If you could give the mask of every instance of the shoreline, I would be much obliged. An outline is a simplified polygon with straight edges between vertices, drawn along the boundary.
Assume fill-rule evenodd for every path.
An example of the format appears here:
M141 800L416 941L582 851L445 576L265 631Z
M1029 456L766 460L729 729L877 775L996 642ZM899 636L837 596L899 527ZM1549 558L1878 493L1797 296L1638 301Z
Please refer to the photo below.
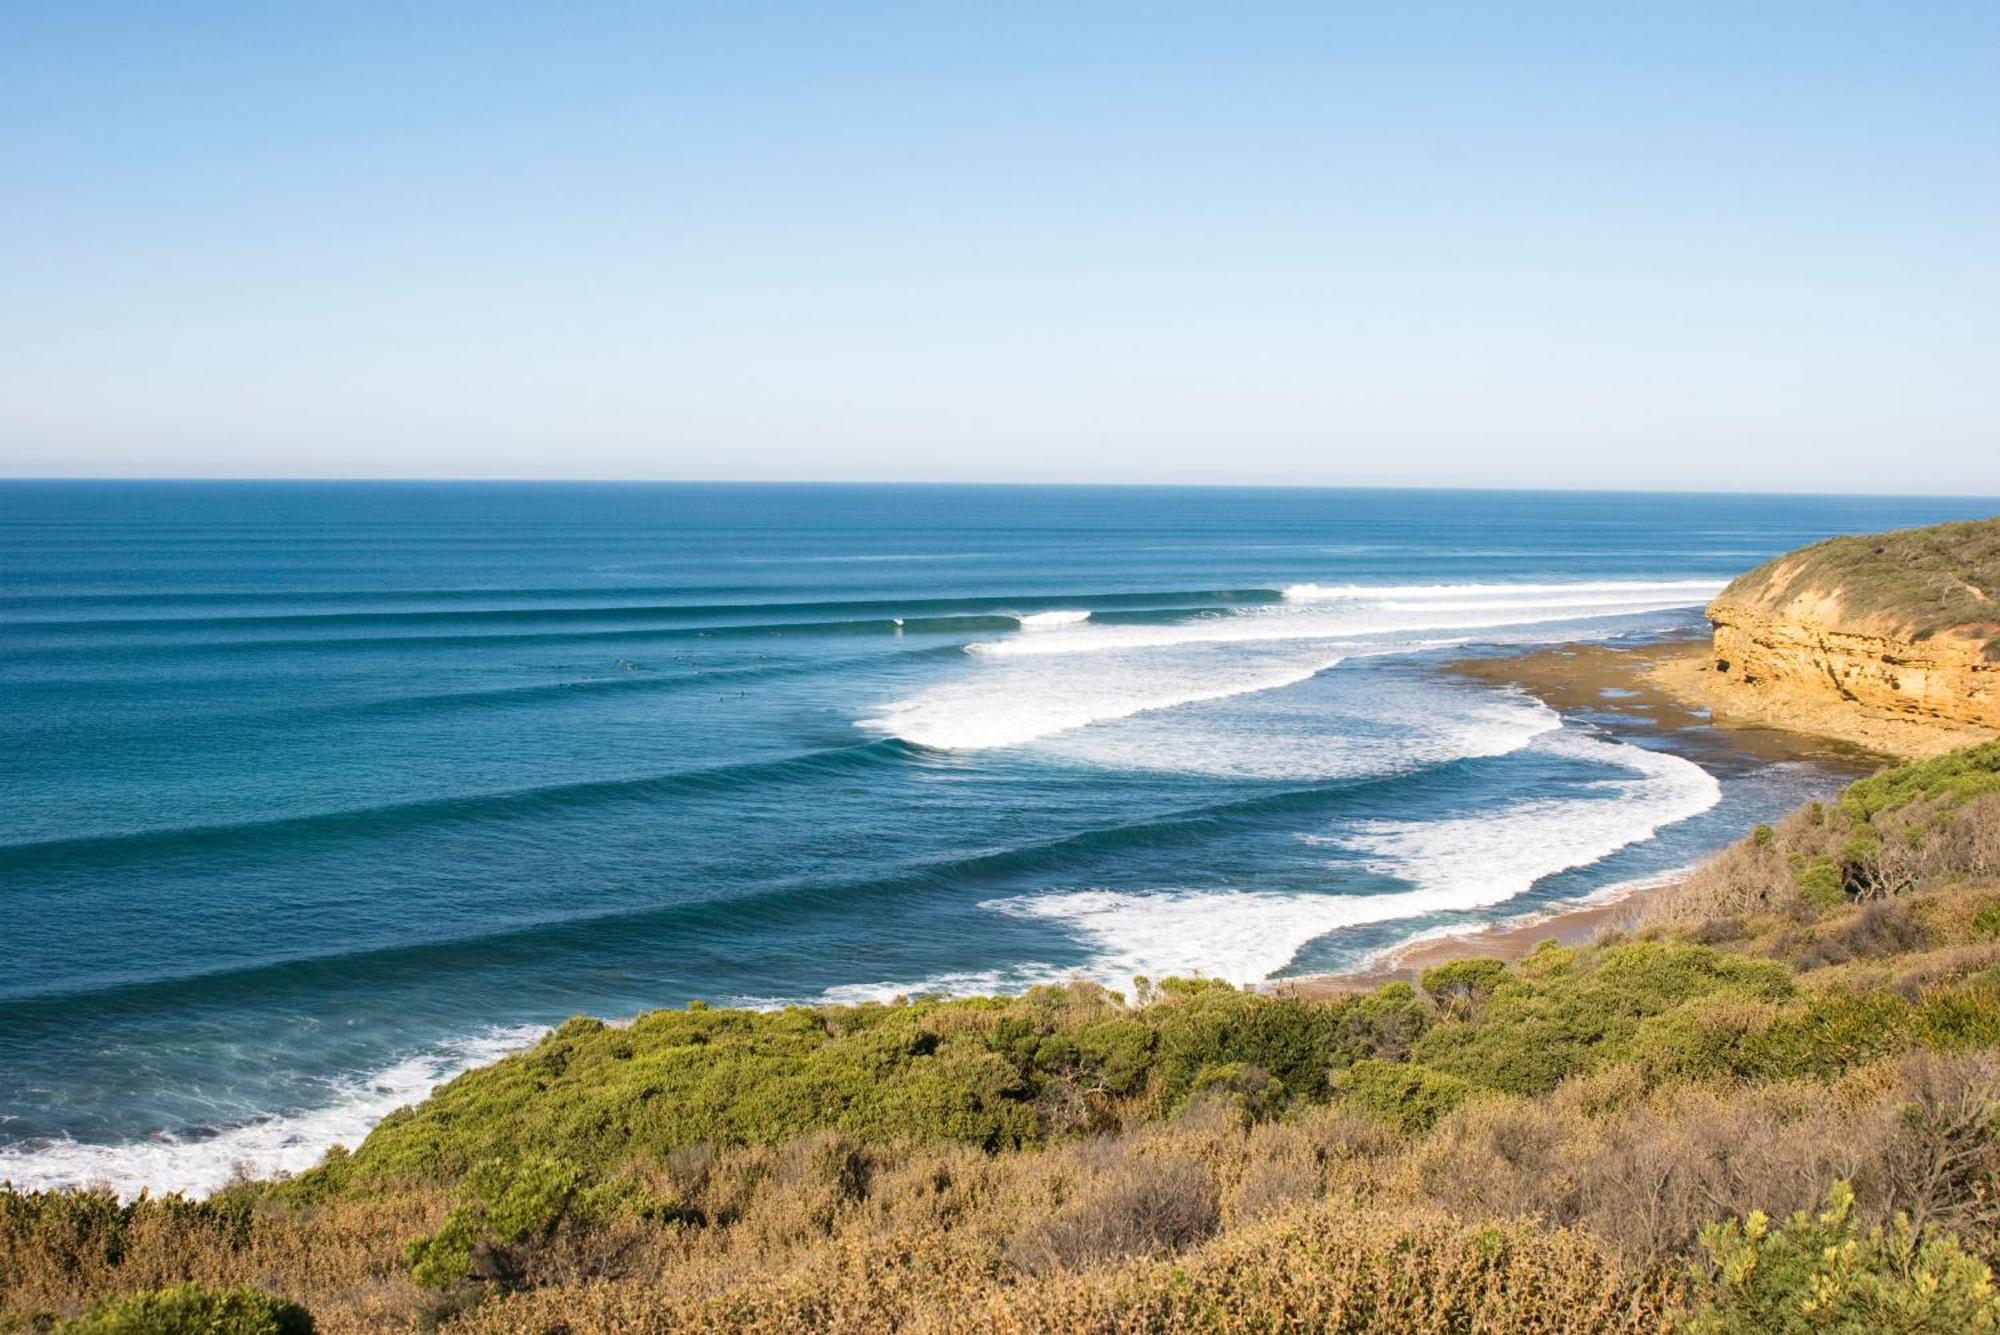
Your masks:
M1432 935L1422 935L1379 953L1352 970L1274 980L1265 986L1274 993L1315 999L1359 991L1372 991L1387 982L1408 981L1414 986L1425 969L1465 959L1488 958L1514 963L1550 939L1563 946L1586 945L1608 931L1624 931L1634 924L1636 907L1653 893L1676 884L1691 869L1683 867L1648 878L1609 887L1559 908L1527 913L1474 929L1446 929Z
M1526 692L1564 716L1626 725L1677 743L1668 749L1696 761L1749 758L1765 763L1805 760L1864 771L1891 759L1882 753L1847 740L1716 718L1698 698L1691 698L1681 683L1708 668L1711 640L1704 634L1621 645L1583 641L1440 664L1443 675ZM1605 932L1632 928L1646 899L1680 880L1691 868L1683 867L1635 882L1607 888L1566 905L1468 929L1452 929L1406 941L1341 972L1273 979L1262 986L1280 994L1316 997L1371 990L1390 981L1415 981L1424 969L1463 959L1492 957L1512 963L1551 938L1564 946L1587 944Z

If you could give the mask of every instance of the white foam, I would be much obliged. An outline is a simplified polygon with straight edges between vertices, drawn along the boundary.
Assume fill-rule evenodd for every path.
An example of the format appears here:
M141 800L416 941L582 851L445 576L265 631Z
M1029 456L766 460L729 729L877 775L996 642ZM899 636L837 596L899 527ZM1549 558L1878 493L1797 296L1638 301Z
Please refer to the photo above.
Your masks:
M1472 910L1515 898L1549 875L1596 862L1668 825L1708 810L1721 799L1720 783L1697 764L1678 756L1575 732L1557 731L1537 740L1535 749L1632 771L1634 778L1600 780L1586 786L1597 796L1547 798L1520 803L1500 811L1444 820L1360 822L1350 833L1330 838L1304 837L1369 854L1368 869L1404 880L1439 898L1441 907Z
M1720 591L1724 582L1710 579L1690 580L1620 581L1582 581L1558 583L1472 583L1417 585L1327 585L1303 583L1286 586L1282 592L1287 601L1296 602L1401 599L1437 600L1538 595L1609 594L1642 597L1667 596L1705 599Z
M335 1084L333 1100L325 1107L285 1117L269 1117L202 1137L162 1135L138 1141L110 1145L61 1140L0 1146L0 1178L23 1190L107 1186L127 1200L146 1190L208 1196L241 1172L261 1178L298 1173L314 1166L333 1145L356 1146L386 1114L425 1098L433 1089L465 1071L531 1045L548 1030L534 1025L497 1029L400 1062L367 1078Z
M1090 620L1091 612L1087 610L1059 609L1019 616L1017 619L1023 631L1039 632L1082 623Z
M1017 745L1077 728L1199 702L1276 689L1301 682L1341 662L1341 653L1322 651L1304 654L1252 655L1221 661L1205 656L1163 654L1107 657L1087 672L1060 671L1041 664L997 665L946 681L893 704L856 726L940 750L973 750Z
M817 994L789 996L743 995L728 998L727 1005L754 1010L773 1010L794 1006L853 1005L922 996L989 996L1022 992L1033 986L1064 983L1083 974L1075 968L1032 961L1009 966L978 970L949 971L910 981L876 981L835 985Z
M1287 965L1302 945L1337 928L1419 913L1406 895L1356 896L1285 892L1168 890L1129 892L1100 889L989 900L982 907L1011 915L1060 922L1095 952L1085 973L1111 986L1122 987L1134 977L1207 976L1242 985L1264 980Z
M1718 781L1693 762L1631 745L1559 731L1531 743L1557 754L1613 766L1634 776L1591 782L1595 797L1527 801L1493 814L1424 822L1368 821L1337 837L1315 840L1370 854L1369 868L1409 884L1410 890L1368 894L1171 890L1128 892L1099 889L998 899L982 905L994 911L1063 923L1095 952L1088 973L1116 986L1138 973L1153 977L1199 973L1241 984L1261 982L1286 967L1305 944L1342 928L1491 907L1515 898L1549 875L1594 863L1666 826L1705 811L1721 799Z
M856 726L926 746L954 751L1013 746L1116 720L1296 685L1358 653L1407 652L1441 642L1435 631L1479 631L1495 638L1518 638L1518 627L1565 625L1568 638L1592 632L1576 623L1686 607L1720 586L1714 581L1627 581L1530 584L1399 586L1293 586L1286 604L1218 613L1162 624L1101 624L1077 608L1027 614L1020 619L1025 633L964 646L975 665L871 713Z
M1629 616L1698 606L1721 587L1719 581L1616 584L1451 586L1334 589L1296 585L1284 604L1243 609L1161 624L1083 624L1054 628L1050 633L971 643L965 651L979 658L1001 658L1084 654L1190 645L1322 640L1504 628Z
M1208 706L1193 706L1117 724L1075 730L1036 742L1039 751L1067 760L1117 770L1204 774L1272 780L1320 781L1397 773L1468 759L1504 755L1561 726L1560 714L1539 700L1516 693L1452 688L1431 678L1378 675L1363 679L1334 678L1310 693L1261 693Z

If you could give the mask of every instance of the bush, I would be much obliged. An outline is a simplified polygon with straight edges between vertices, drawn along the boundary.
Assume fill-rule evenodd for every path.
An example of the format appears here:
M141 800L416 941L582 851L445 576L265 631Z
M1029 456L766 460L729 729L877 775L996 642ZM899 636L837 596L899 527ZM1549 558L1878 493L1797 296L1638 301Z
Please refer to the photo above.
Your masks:
M1642 1022L1696 998L1721 994L1749 998L1778 999L1792 991L1788 972L1782 965L1723 955L1708 947L1636 942L1588 952L1546 946L1524 960L1518 973L1495 986L1480 1022L1449 1022L1433 1028L1411 1051L1414 1061L1469 1082L1510 1093L1531 1094L1549 1091L1566 1078L1627 1057Z
M1841 1182L1829 1194L1826 1209L1816 1216L1800 1211L1774 1232L1761 1212L1704 1229L1702 1242L1709 1259L1703 1304L1691 1327L1704 1335L1802 1335L1810 1331L1870 1335L1891 1331L1919 1335L1958 1335L2000 1329L2000 1307L1988 1268L1948 1237L1922 1240L1906 1219L1863 1233L1853 1218L1853 1190Z
M581 1173L573 1167L548 1158L533 1158L519 1163L490 1160L479 1165L466 1177L459 1202L435 1233L411 1241L406 1253L413 1280L428 1288L445 1288L469 1278L508 1284L519 1282L528 1259L523 1250L548 1237L568 1212L581 1184Z
M307 1310L257 1289L243 1288L220 1291L187 1284L155 1292L126 1296L104 1303L83 1317L56 1326L59 1335L311 1335L316 1326Z
M1334 1091L1346 1107L1408 1135L1427 1131L1445 1114L1460 1105L1477 1092L1474 1086L1453 1076L1412 1064L1369 1059L1354 1064L1336 1078Z
M1803 901L1814 908L1824 910L1840 906L1846 899L1845 879L1841 867L1831 856L1821 855L1800 866L1796 872L1798 893Z
M1446 1013L1462 1017L1471 1015L1509 974L1505 964L1497 959L1478 958L1450 962L1424 970L1420 978L1421 989Z
M1278 1112L1285 1102L1286 1094L1283 1085L1259 1067L1245 1063L1227 1063L1203 1068L1194 1081L1191 1104L1203 1102L1218 1103L1231 1108L1249 1122L1266 1121Z

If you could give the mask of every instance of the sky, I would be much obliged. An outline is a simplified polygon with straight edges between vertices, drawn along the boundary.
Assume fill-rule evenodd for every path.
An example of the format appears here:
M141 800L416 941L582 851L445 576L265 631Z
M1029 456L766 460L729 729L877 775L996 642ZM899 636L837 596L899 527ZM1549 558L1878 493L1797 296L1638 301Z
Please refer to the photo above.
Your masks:
M1506 486L2000 494L2000 3L1389 4L896 4L134 3L8 0L0 8L0 475L780 479Z

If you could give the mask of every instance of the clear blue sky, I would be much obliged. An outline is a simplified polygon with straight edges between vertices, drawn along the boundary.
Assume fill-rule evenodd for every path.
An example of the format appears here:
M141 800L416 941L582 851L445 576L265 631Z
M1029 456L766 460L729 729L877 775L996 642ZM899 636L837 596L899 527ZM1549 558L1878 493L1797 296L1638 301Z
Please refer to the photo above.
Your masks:
M0 15L0 474L938 479L1566 485L2000 493L2000 3L1420 4L215 4L8 0Z

